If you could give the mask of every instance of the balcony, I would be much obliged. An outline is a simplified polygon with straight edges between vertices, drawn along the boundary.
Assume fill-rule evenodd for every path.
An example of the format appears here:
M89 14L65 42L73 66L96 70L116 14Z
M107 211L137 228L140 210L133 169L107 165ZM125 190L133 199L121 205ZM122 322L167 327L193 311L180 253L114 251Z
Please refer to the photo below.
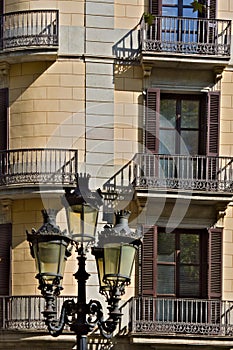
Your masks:
M152 62L156 60L163 60L166 58L171 61L178 59L184 61L188 58L188 60L194 59L193 63L200 61L204 63L218 62L221 66L227 63L230 58L231 32L231 20L205 19L157 16L156 16L150 26L145 21L143 17L140 24L140 34L141 54L143 63Z
M190 299L159 298L145 297L140 298L131 298L128 302L123 305L121 310L124 315L121 328L128 332L130 336L144 336L149 334L151 338L156 336L183 335L192 337L223 337L232 336L233 328L233 301Z
M49 54L56 54L59 42L59 27L58 10L34 10L32 11L22 11L3 14L1 17L0 49L0 55L7 61L12 62L15 55L29 55L31 52L36 53L41 53L46 54L49 59Z
M148 216L147 225L156 225L164 227L168 222L171 226L171 216L173 226L182 225L182 227L204 228L213 226L225 210L227 206L232 199L233 187L233 158L227 157L221 157L174 155L146 154L137 154L124 166L117 171L103 186L105 219L111 222L112 218L111 213L120 205L134 211L145 209ZM173 213L174 205L177 205L177 212L175 218Z
M126 191L133 187L137 190L144 189L153 189L169 191L171 190L176 191L193 191L215 193L227 193L232 195L233 191L233 158L227 157L221 157L199 156L147 154L136 154L133 159L124 166L104 184L106 190L119 192Z
M3 187L7 188L14 187L46 185L70 185L74 184L74 176L77 172L78 168L78 154L77 150L67 149L42 149L38 148L36 149L24 149L0 151L0 188Z
M6 330L38 330L38 331L47 329L44 320L42 312L45 308L45 302L43 296L0 296L0 328ZM58 314L60 313L64 300L75 297L67 297L63 296L57 298L57 304L56 306Z

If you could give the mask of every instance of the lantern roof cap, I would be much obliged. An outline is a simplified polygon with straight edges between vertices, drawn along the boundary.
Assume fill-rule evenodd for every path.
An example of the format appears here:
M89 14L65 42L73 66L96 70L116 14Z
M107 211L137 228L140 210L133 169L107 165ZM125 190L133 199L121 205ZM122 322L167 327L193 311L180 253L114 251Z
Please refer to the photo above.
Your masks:
M126 243L135 245L139 245L140 243L141 236L141 232L137 230L134 231L130 229L129 225L128 224L128 220L131 213L130 211L124 210L120 210L115 212L115 224L116 225L112 226L108 224L104 226L104 230L99 233L99 236L98 247L103 247L105 244L110 243Z
M27 237L29 241L32 241L36 239L38 240L51 239L51 235L53 238L57 237L60 239L65 239L66 241L70 241L71 237L67 234L67 230L61 231L60 227L56 224L56 216L59 210L55 209L43 209L41 211L43 218L43 225L37 230L33 228L31 232L26 231L27 233Z
M75 205L88 205L97 209L102 205L102 197L101 190L99 189L95 191L91 191L89 187L89 184L90 174L82 173L78 174L78 172L75 176L76 183L76 187L74 188L66 188L65 190L65 194L62 199L62 204L66 207L72 206Z

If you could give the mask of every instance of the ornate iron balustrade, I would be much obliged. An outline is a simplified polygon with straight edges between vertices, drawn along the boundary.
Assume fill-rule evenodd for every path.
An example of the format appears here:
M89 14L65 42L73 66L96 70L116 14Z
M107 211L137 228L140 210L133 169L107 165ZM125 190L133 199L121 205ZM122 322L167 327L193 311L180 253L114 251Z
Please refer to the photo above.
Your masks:
M226 57L230 58L231 28L231 20L206 19L164 16L156 16L151 26L148 25L142 17L141 24L140 35L141 47L143 52L150 52L175 54L200 55Z
M173 334L177 334L213 336L232 336L233 332L233 301L189 299L155 298L149 297L143 297L139 298L133 298L123 305L121 311L125 315L120 329L126 329L133 334L150 334L150 336L156 335Z
M22 330L26 329L37 330L43 330L47 329L47 328L44 322L44 318L42 312L45 308L45 302L43 296L2 296L0 299L0 328L5 329L9 329L16 330L14 329ZM58 314L59 314L63 304L64 300L71 298L76 299L73 297L63 296L57 298L57 306L56 304Z
M59 29L58 10L35 10L33 11L22 11L3 14L1 17L1 21L0 50L4 51L13 49L18 48L22 49L24 48L45 47L45 48L58 46L58 37Z
M74 184L74 176L78 170L78 151L69 149L38 149L25 149L0 151L0 186L18 185L25 184L70 184Z
M170 155L148 154L136 154L133 159L124 166L104 184L104 189L109 192L114 191L127 194L135 188L158 189L169 190L167 189L193 191L203 191L225 193L233 193L233 158L227 157L194 156L178 155Z

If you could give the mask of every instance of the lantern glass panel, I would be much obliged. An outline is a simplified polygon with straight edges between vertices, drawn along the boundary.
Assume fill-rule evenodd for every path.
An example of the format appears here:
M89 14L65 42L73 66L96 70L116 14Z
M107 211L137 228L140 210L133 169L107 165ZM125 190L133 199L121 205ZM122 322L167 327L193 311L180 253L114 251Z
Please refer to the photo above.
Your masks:
M100 289L102 290L106 290L108 287L108 286L104 281L104 261L103 257L99 257L97 260L99 280Z
M122 275L127 277L130 279L134 262L135 257L136 249L134 246L125 244L121 246L121 252L120 267L119 271L120 275Z
M130 278L134 261L136 249L132 246L128 244L121 244L115 243L117 244L106 244L104 247L104 279L110 281L118 280L120 281L124 281Z
M79 205L74 205L68 208L67 207L68 213L68 217L69 227L70 233L71 233L74 240L82 242L87 242L93 240L95 236L96 226L97 222L98 210L88 205L82 204L77 204Z
M66 246L58 242L53 242L39 242L37 250L36 252L34 247L36 259L36 263L38 271L43 277L47 282L52 282L57 275L61 277L64 270L65 258L65 254Z
M108 244L104 245L104 278L113 280L117 279L117 277L119 274L120 250L120 245L118 244Z

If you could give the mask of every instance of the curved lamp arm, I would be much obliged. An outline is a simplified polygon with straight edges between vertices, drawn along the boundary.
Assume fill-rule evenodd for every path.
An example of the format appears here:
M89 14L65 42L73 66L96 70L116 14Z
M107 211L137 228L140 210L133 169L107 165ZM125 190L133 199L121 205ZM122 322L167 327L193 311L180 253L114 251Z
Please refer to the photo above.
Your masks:
M62 306L61 313L59 319L59 320L53 318L53 315L47 311L44 311L45 320L45 324L47 325L49 333L54 337L56 337L62 334L63 329L66 324L69 324L68 316L72 315L75 307L75 303L74 301L69 299L70 300L65 300Z
M113 333L116 329L121 314L114 304L114 307L110 305L109 310L110 310L108 319L104 321L103 313L103 309L101 303L97 300L91 300L87 305L87 324L91 332L96 326L99 328L101 335L107 339L112 338ZM71 299L69 299L64 301L59 319L55 319L55 312L48 309L43 312L45 319L45 323L47 326L49 333L54 337L61 335L66 324L67 325L71 326L74 319L77 308L77 304ZM69 320L69 316L72 316L72 320ZM78 319L78 313L76 317Z

